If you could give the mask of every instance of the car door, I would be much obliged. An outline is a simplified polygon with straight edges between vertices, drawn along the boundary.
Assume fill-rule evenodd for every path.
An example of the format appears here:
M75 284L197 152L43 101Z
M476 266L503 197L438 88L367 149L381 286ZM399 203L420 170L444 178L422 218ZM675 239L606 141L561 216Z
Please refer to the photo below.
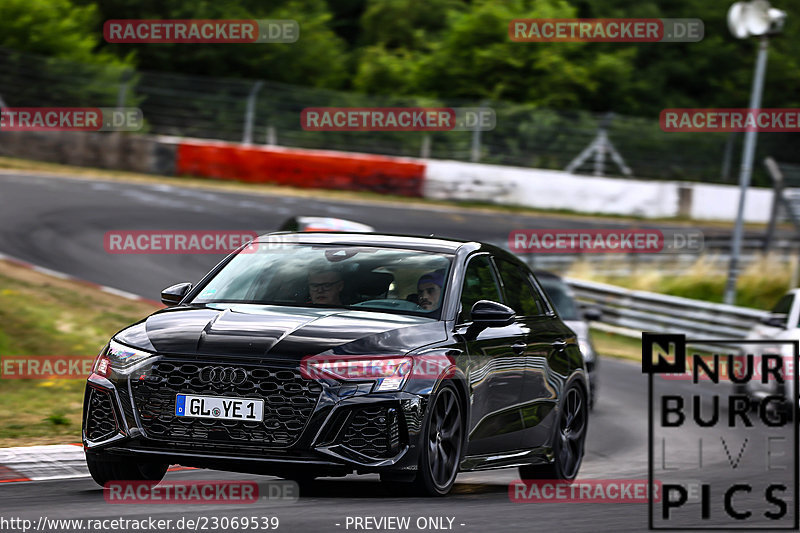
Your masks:
M520 325L524 332L524 375L520 398L520 409L523 426L521 433L523 447L530 448L546 444L552 432L552 424L555 419L554 412L564 379L569 373L568 358L566 354L567 345L577 343L574 335L555 314L536 286L533 276L525 266L509 259L497 258L496 263L500 275L507 304L516 311Z
M466 375L469 382L471 405L471 413L469 429L470 439L468 455L478 455L519 449L521 444L520 433L523 428L519 407L519 403L523 380L524 342L525 334L518 321L503 327L486 328L476 334L468 332L471 321L470 312L473 304L479 300L489 300L504 303L498 277L489 254L477 254L468 259L460 297L461 308L456 324L456 332L464 338L467 351Z

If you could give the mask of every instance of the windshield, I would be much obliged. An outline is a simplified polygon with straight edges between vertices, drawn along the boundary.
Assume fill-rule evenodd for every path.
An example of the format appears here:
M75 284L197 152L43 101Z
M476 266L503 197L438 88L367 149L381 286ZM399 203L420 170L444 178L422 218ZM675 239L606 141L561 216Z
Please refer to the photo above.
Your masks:
M561 279L543 276L537 278L543 289L551 301L559 316L563 320L580 320L581 318L574 300L571 296L567 286Z
M363 309L439 318L452 256L413 250L355 246L304 244L285 244L278 247L261 247L254 251L244 250L232 258L202 289L190 304L237 303L330 308Z

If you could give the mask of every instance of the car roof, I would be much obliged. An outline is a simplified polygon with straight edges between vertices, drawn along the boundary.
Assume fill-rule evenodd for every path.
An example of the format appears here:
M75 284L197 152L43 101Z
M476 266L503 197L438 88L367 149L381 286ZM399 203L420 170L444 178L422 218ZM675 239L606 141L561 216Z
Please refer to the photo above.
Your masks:
M257 242L266 243L278 239L283 242L292 243L326 244L339 245L356 245L381 247L404 248L425 251L444 253L454 253L463 246L472 245L477 248L486 247L495 248L483 243L435 237L426 237L403 235L367 233L329 232L276 232L258 236Z

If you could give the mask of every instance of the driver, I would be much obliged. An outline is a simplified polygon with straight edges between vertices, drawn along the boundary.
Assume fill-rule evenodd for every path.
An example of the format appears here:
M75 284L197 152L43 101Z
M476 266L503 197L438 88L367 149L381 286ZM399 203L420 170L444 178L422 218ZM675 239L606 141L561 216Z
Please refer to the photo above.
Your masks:
M430 312L439 309L441 302L442 289L444 282L444 273L439 270L427 273L420 277L417 285L418 305L426 311Z
M341 294L344 287L344 281L341 273L332 269L324 269L309 274L308 281L308 288L312 304L334 306L342 305Z

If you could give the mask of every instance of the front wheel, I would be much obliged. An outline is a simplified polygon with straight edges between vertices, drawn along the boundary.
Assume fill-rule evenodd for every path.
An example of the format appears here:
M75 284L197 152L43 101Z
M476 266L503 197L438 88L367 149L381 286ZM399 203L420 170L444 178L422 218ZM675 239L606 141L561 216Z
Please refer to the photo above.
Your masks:
M116 481L147 481L160 482L165 476L169 466L168 464L153 463L140 463L122 458L97 458L90 454L86 454L86 460L89 472L96 483L102 486L109 482Z
M584 454L584 446L588 421L588 406L583 388L578 385L574 384L567 389L559 418L558 426L553 445L554 460L550 464L522 466L518 469L523 480L543 479L572 481L576 478L580 468Z
M464 430L462 408L456 389L451 383L445 383L439 389L432 400L423 427L417 474L411 483L403 483L388 475L381 476L382 479L397 488L412 489L416 495L439 496L447 495L452 488L459 470L462 454L463 434Z

